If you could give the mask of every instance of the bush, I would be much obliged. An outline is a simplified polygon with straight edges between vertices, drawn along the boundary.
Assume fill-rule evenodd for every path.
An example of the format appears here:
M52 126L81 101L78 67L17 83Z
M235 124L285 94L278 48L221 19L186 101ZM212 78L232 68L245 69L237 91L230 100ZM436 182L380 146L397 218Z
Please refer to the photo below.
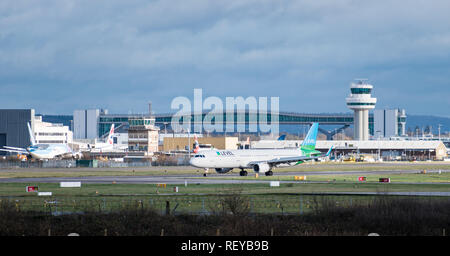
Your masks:
M324 197L315 201L313 211L307 214L295 215L248 214L248 200L237 190L223 197L218 201L223 205L221 209L209 215L186 214L176 215L163 215L149 208L142 207L138 204L129 204L117 211L111 212L106 212L99 210L85 212L81 214L69 214L57 216L53 216L49 213L29 211L25 211L16 205L14 201L0 201L0 236L38 236L57 235L64 236L74 232L84 236L158 236L162 234L172 236L209 236L219 234L229 236L262 236L275 235L279 236L328 235L364 235L374 232L384 235L402 235L439 236L443 234L443 230L450 230L450 200L444 199L392 198L385 197L377 198L367 204L357 204L350 206L339 206L328 198Z

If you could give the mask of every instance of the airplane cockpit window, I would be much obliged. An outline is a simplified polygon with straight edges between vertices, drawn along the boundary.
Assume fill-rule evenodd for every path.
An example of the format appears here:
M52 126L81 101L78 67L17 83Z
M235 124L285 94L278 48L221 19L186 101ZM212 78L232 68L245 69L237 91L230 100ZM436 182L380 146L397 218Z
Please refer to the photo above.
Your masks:
M195 158L202 157L200 158L205 158L205 155L201 155L199 154L194 156Z

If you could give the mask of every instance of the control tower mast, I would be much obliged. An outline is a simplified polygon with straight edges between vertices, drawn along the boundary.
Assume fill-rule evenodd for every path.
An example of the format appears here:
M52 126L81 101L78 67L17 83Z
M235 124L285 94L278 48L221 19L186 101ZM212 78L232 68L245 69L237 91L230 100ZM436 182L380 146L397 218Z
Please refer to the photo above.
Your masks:
M368 115L369 109L375 109L376 99L371 97L371 93L373 86L367 83L367 79L355 79L355 82L351 83L350 88L351 92L350 96L346 98L346 102L348 107L354 111L354 140L369 140L369 113Z

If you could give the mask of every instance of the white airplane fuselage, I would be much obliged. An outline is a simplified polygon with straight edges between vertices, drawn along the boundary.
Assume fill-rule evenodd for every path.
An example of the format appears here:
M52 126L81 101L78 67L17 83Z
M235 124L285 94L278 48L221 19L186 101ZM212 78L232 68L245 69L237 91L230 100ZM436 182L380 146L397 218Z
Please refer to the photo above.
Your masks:
M69 146L65 144L36 144L36 145L28 147L27 150L32 157L32 158L39 159L52 159L58 157L68 156L72 156L74 154L73 153Z
M200 168L252 168L251 163L258 162L262 163L279 158L303 156L302 149L245 149L243 150L215 150L201 151L193 157L191 158L190 163L192 166ZM287 166L291 166L298 163L292 163L280 165L280 167Z

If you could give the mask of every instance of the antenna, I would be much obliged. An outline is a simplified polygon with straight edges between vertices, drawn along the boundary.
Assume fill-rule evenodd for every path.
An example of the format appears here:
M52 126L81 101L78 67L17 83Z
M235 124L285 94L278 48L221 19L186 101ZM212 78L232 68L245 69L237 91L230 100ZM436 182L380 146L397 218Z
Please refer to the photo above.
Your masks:
M368 80L367 78L356 78L353 80L357 81L358 84L366 84Z
M152 103L153 102L149 101L148 106L148 111L150 118L152 115Z

